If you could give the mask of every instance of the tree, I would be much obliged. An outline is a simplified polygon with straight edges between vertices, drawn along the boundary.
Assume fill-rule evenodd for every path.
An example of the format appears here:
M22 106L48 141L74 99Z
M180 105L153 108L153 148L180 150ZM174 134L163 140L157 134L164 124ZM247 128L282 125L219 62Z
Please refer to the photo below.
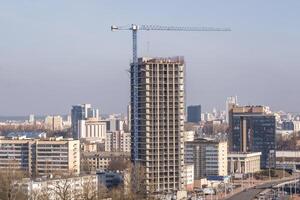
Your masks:
M6 169L1 169L0 174L0 200L23 200L27 199L25 194L22 189L22 180L25 176L25 173L22 171L18 169L10 168L4 168Z

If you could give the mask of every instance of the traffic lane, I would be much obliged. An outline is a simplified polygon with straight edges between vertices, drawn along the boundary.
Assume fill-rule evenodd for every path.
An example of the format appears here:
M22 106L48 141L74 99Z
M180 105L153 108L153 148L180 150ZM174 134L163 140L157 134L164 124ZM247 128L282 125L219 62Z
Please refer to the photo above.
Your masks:
M264 190L265 189L252 188L250 188L234 195L227 200L251 200L258 194Z

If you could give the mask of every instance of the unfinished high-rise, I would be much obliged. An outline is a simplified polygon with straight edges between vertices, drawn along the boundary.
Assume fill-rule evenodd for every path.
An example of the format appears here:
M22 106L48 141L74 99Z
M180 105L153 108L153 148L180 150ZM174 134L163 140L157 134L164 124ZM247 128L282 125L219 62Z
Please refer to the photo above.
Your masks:
M132 160L135 164L140 163L145 169L146 188L148 192L158 192L180 190L184 183L182 171L184 163L184 143L183 139L184 125L185 100L184 81L184 61L183 57L175 57L171 58L139 58L138 63L138 76L134 76L134 68L132 64L131 69L131 122L132 146L131 150ZM138 100L136 105L134 99L136 94Z

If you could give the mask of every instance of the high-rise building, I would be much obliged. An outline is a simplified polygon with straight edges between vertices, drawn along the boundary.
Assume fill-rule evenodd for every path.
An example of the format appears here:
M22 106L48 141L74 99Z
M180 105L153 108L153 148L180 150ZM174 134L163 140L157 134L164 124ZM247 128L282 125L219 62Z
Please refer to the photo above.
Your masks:
M129 104L127 107L127 130L125 131L131 132L131 129L130 131L131 127L131 107Z
M274 114L271 113L268 107L260 106L236 106L231 109L230 114L231 121L230 126L231 138L231 151L236 152L261 152L261 167L264 168L268 167L268 163L269 155L270 150L275 150L275 140L276 122Z
M145 167L146 190L150 192L155 191L161 192L164 191L174 191L182 189L184 182L183 174L184 160L184 147L183 138L185 117L184 116L185 109L184 98L184 61L182 57L176 57L172 58L139 58L138 63L138 80L136 80L138 85L134 85L135 81L133 64L131 68L131 111L132 115L131 119L132 146L131 150L133 163L138 163ZM138 96L137 106L133 100L135 95ZM138 88L138 92L136 95L134 88ZM136 112L138 118L134 118Z
M91 106L91 104L83 104L81 105L76 105L72 106L71 115L72 127L71 125L73 139L74 138L77 139L79 138L79 124L78 126L79 120L84 120L88 118L96 118L98 121L99 117L99 110L97 109L93 109Z
M27 121L31 124L34 124L35 120L35 118L34 114L30 114L29 116L29 120Z
M195 179L200 179L209 176L227 176L228 171L227 154L228 149L227 145L227 141L221 141L198 138L192 141L185 142L185 164L194 164L194 175Z
M68 140L61 138L35 139L11 138L13 139L5 138L0 138L0 168L10 168L21 169L28 172L29 175L36 176L40 176L59 173L62 174L66 173L79 174L80 172L80 144L78 140Z
M190 122L195 123L199 123L201 120L201 105L190 105L192 106L188 106L187 109L187 116L188 114L187 121Z
M237 98L237 96L230 96L232 97L228 97L226 101L226 111L225 109L226 114L225 119L228 124L230 123L229 120L230 120L229 113L232 108L237 105L238 105Z
M45 119L45 126L49 129L54 131L58 130L62 130L63 128L63 120L61 116L47 116Z

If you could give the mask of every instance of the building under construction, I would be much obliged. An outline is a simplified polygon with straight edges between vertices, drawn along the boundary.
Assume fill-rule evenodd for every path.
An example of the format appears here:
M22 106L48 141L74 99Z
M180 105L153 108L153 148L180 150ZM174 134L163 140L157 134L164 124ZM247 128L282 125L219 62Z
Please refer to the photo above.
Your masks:
M136 85L134 83L134 65L131 66L131 111L132 115L131 119L132 141L132 160L136 163L140 163L145 169L146 186L148 192L153 192L174 191L182 189L184 182L182 173L184 162L184 145L183 141L185 104L184 103L184 61L183 57L176 57L172 58L138 58L138 81ZM134 95L137 95L137 105L134 105L135 101L133 101ZM134 120L133 112L137 112L138 119ZM137 87L137 93L135 93L134 87ZM135 128L137 128L137 134L135 134Z

